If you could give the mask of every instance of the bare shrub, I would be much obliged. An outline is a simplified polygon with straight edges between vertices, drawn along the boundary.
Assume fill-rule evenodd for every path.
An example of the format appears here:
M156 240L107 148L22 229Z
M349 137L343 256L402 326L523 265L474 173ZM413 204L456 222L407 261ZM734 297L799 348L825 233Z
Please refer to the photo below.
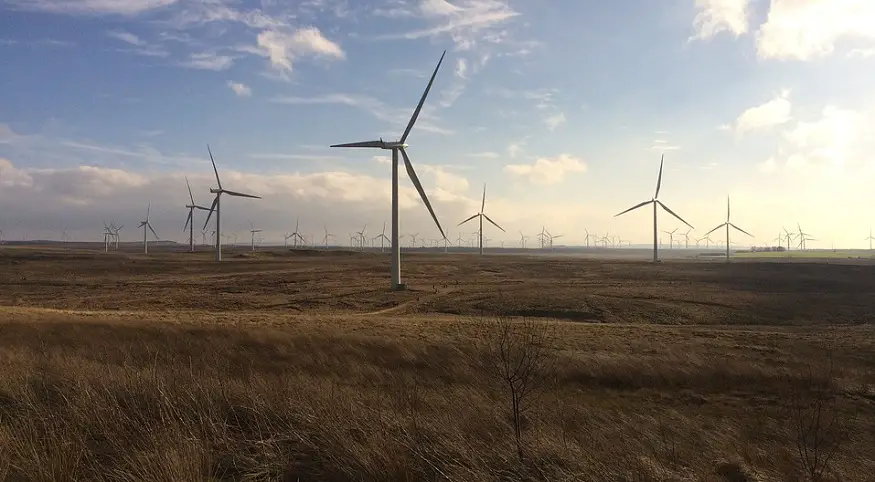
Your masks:
M811 481L821 481L830 468L831 463L848 438L848 434L845 417L840 406L840 394L836 386L836 376L834 362L830 355L826 373L821 376L816 375L810 366L800 385L791 398L791 420L795 434L795 443L802 470Z
M505 388L510 399L515 441L519 457L523 457L522 439L523 417L531 408L538 397L553 380L555 373L555 358L553 352L555 333L549 324L530 319L514 320L508 317L499 317L485 323L483 341L484 368L488 374Z

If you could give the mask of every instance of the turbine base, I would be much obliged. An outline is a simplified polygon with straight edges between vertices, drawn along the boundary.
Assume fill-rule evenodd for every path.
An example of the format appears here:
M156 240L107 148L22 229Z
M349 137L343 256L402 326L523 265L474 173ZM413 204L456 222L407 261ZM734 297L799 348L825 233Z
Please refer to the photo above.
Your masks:
M401 284L393 285L392 290L393 291L406 291L407 289L407 285L403 283L399 283Z

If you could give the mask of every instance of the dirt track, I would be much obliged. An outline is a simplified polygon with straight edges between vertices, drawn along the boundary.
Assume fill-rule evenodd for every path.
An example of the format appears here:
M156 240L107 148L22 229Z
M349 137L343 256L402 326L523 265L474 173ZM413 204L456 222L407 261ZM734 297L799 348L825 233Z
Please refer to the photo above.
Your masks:
M650 263L558 257L495 256L416 254L403 256L403 277L411 290L395 294L388 290L389 255L340 252L288 251L228 255L225 264L211 262L209 253L159 253L148 255L69 250L0 247L0 307L38 307L81 311L212 312L288 315L492 315L500 313L598 323L719 324L860 324L875 319L875 266L803 263L747 262L727 265L719 262L667 262L656 265Z

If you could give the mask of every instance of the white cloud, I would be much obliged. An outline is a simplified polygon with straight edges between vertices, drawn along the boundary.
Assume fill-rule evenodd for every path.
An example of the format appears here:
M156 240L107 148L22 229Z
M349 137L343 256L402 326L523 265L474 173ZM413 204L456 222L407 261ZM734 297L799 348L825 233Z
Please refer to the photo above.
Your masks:
M188 60L181 63L182 66L196 69L220 71L228 69L233 65L234 61L232 57L225 55L220 55L213 52L192 53Z
M775 98L761 105L747 109L738 117L735 123L735 132L740 135L753 131L766 129L783 124L791 120L791 115L792 105L789 99L789 90L784 90L778 94Z
M466 78L467 70L467 64L465 58L460 58L457 60L457 64L455 73L457 77L464 79Z
M847 38L853 38L871 41L875 40L875 2L867 0L772 0L767 19L757 34L757 50L760 57L766 59L785 59L808 60L833 54L837 40Z
M453 5L445 0L422 0L420 4L420 11L429 16L445 16L458 13L463 10Z
M800 122L792 129L786 132L784 136L791 148L795 151L791 158L795 158L794 165L816 164L837 166L842 166L851 159L856 159L861 155L860 142L864 137L868 127L868 118L863 114L852 110L842 109L832 106L827 106L823 110L819 119L809 122Z
M134 15L175 4L178 0L6 0L13 6L27 10L44 11L56 13L83 14L90 14L99 15L103 14Z
M282 96L271 99L272 102L288 104L311 104L315 105L322 104L333 104L346 105L364 110L378 119L390 123L397 128L403 130L412 113L411 108L398 109L390 107L378 99L364 95L340 93L327 94L304 97L288 96ZM445 135L452 135L454 131L437 126L433 123L434 117L428 113L429 109L423 108L414 129Z
M135 35L131 33L124 31L111 31L106 33L110 37L117 39L135 46L141 46L145 45L145 42Z
M389 34L378 37L380 39L415 39L447 35L454 41L457 51L468 51L479 45L487 45L512 44L504 25L520 13L512 8L507 0L457 0L452 3L445 0L422 0L415 9L406 3L399 3L393 7L378 9L376 15L398 18L414 18L427 24L427 27L401 33Z
M750 0L696 0L695 6L697 13L693 21L693 25L696 32L692 38L699 39L709 39L722 32L728 32L736 36L742 35L748 31L748 21Z
M855 58L865 58L863 59L869 58L875 56L875 47L870 48L859 48L851 50L848 54L848 57Z
M522 143L518 143L514 142L516 143L512 143L507 147L507 151L510 156L510 157L514 158L518 156L521 152L523 148L523 144Z
M557 114L551 115L545 118L544 121L547 126L549 130L553 131L558 127L566 122L566 118L563 112L558 112Z
M111 37L133 46L133 48L125 49L120 49L120 50L146 56L159 57L165 57L169 56L169 52L158 46L152 45L132 33L124 31L112 31L107 32L107 36Z
M8 159L0 158L0 186L7 188L10 188L20 186L28 186L32 185L32 178L22 170L16 169Z
M484 151L486 152L481 152L470 154L469 153L469 157L482 158L487 158L491 159L498 158L499 154L495 152L489 151Z
M777 163L774 157L772 157L757 166L759 170L764 173L769 173L774 172L777 168Z
M271 65L274 69L287 74L291 72L295 58L306 56L320 56L331 59L345 59L345 53L338 44L328 39L315 27L305 27L290 33L282 31L266 30L260 33L257 38L257 48L262 55L270 59Z
M587 170L587 166L582 160L567 154L562 154L555 158L539 158L532 164L525 164L509 165L505 166L504 170L514 175L525 178L534 184L545 185L556 184L564 180L567 173L584 172Z
M228 81L228 86L234 91L237 96L242 97L250 97L252 94L252 89L243 83L234 82L232 81Z
M434 177L434 186L439 189L452 193L461 193L466 191L469 187L469 183L466 178L448 171L443 166L435 166L423 164L414 167L414 168Z

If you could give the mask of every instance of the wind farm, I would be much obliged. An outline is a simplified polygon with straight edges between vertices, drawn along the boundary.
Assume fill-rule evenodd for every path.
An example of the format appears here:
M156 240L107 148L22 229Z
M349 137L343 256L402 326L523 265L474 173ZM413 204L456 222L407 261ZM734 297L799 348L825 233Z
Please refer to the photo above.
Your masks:
M87 186L101 202L78 202L79 191L53 179L65 215L44 221L52 240L0 219L0 350L7 354L0 376L0 480L62 480L703 480L719 482L766 480L856 480L875 471L872 297L875 293L873 231L854 226L851 249L834 248L835 229L799 207L780 211L781 202L714 173L720 164L699 166L660 129L660 138L623 161L621 178L593 150L587 164L568 155L538 157L525 149L553 149L566 115L602 115L598 103L558 114L558 92L472 87L474 74L514 56L470 58L463 34L502 14L462 16L462 1L380 10L384 18L446 17L447 26L407 33L405 39L432 38L463 22L456 47L398 67L391 55L361 71L367 94L342 94L327 78L320 93L286 95L300 87L298 64L310 53L337 60L344 56L312 28L283 37L274 20L227 11L201 20L190 11L173 25L229 21L262 26L257 47L237 45L233 56L252 53L271 69L254 91L276 89L269 103L277 118L242 149L229 133L234 131L207 108L183 150L152 184L147 174L127 175L119 169ZM456 127L440 122L440 110L480 94L494 101L534 102L546 130L539 136L522 129L511 145L495 145L477 104ZM185 65L206 75L229 75L241 58L196 55ZM66 147L153 163L154 151L103 147L65 139ZM1 186L36 183L58 171L44 166L14 173L0 162ZM720 127L737 135L790 121L760 118L783 107L753 111L744 122ZM170 57L133 33L112 31L109 35L156 61ZM247 121L253 90L228 79L236 105L235 130ZM306 137L303 155L256 150L280 137ZM578 142L604 144L598 124ZM119 200L106 194L118 183L134 194ZM379 72L400 80L391 88L372 81ZM19 141L0 123L0 146ZM510 126L522 118L508 106L501 119ZM489 45L516 42L496 32ZM354 110L336 119L322 109ZM655 189L648 174L660 157ZM627 208L644 189L654 195ZM158 130L138 133L139 138L162 138ZM380 138L376 119L393 135Z

